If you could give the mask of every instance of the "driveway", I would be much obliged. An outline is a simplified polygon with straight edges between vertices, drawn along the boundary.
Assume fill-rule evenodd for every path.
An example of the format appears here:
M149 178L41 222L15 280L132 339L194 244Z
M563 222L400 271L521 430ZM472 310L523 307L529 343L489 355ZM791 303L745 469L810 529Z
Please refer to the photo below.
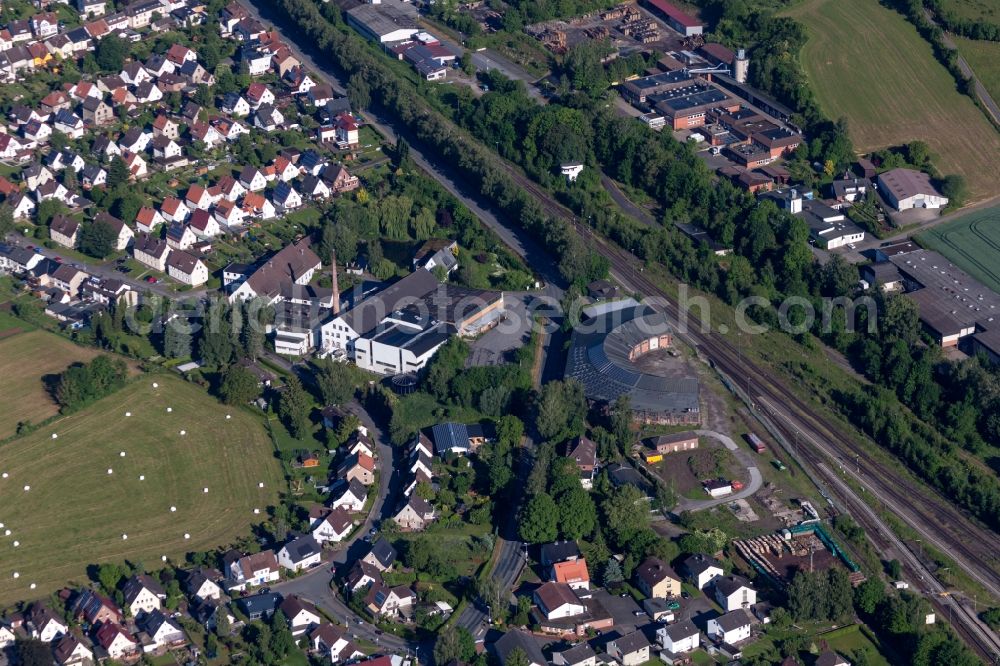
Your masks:
M673 511L677 513L685 511L700 511L731 502L738 499L744 499L756 493L762 485L763 478L755 460L747 448L739 446L728 436L718 432L709 430L696 430L695 432L700 436L712 438L722 443L726 448L732 452L742 466L748 470L750 477L749 483L739 492L720 498L701 500L692 500L683 497Z

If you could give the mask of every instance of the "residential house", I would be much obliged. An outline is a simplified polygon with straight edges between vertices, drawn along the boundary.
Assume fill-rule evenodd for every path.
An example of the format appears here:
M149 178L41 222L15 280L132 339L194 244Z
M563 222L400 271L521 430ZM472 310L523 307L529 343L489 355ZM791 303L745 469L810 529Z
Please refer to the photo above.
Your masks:
M582 558L577 559L564 562L560 562L553 564L550 572L550 579L555 582L562 583L569 585L574 591L590 589L589 580L589 574L586 560Z
M635 575L637 587L647 596L653 598L667 598L681 595L681 581L671 567L658 558L650 556L636 570Z
M14 645L17 637L13 630L6 624L0 622L0 650L5 650Z
M303 571L321 564L322 558L322 549L319 543L311 535L297 536L284 545L278 553L278 561L280 565L292 571Z
M33 120L22 127L22 134L30 147L36 147L41 144L46 144L51 136L52 132L51 126L44 122Z
M213 149L220 145L225 139L214 127L207 123L196 121L189 126L189 131L192 141L200 142L208 149Z
M366 486L371 485L374 481L375 461L369 456L362 454L356 454L347 457L338 467L337 473L338 477L343 478L348 481L356 481Z
M282 78L289 89L292 95L304 95L317 84L313 80L302 66L298 66L289 69Z
M312 651L324 659L329 659L331 663L351 660L363 655L347 637L347 633L344 628L328 623L324 623L313 629L309 636Z
M0 243L0 272L18 274L31 270L43 260L43 255L25 247L18 246L16 245L12 246Z
M345 587L353 594L362 589L366 589L375 582L381 579L381 571L375 566L360 560L353 565L345 579Z
M576 541L568 540L541 545L540 550L540 561L543 567L551 567L558 562L574 561L580 558L581 554Z
M341 492L332 492L331 495L334 498L331 503L332 508L340 508L350 512L358 513L363 510L367 497L367 490L363 485L356 481L350 481L349 483L345 482Z
M606 649L608 654L617 660L623 666L637 666L650 660L650 643L641 631L635 631L608 642Z
M205 188L196 184L191 184L188 189L185 196L185 203L191 210L198 209L209 210L221 196L221 192L216 196L213 195L212 188Z
M326 106L325 105L335 97L331 86L324 84L320 84L311 88L306 95L312 105L318 107Z
M187 250L193 246L198 240L193 230L188 226L182 223L176 222L171 222L167 230L166 239L167 244L174 250Z
M348 536L354 527L354 523L347 511L343 509L338 508L330 510L324 510L311 525L311 535L320 545L332 542L339 542Z
M324 169L322 179L329 184L331 193L335 195L340 195L358 189L361 183L358 177L349 173L342 165L329 165Z
M271 54L266 51L253 48L243 48L240 53L241 60L246 63L251 76L260 76L265 74L270 70L272 57Z
M28 47L30 52L35 56L33 62L36 68L46 65L52 59L58 57L63 59L72 58L75 54L74 44L67 34L61 33L48 38L42 45L48 53L48 57L36 55L38 43L33 44ZM84 29L82 32L89 42L89 36ZM81 29L77 29L72 32L77 32Z
M405 612L413 606L416 600L416 594L408 587L402 585L390 588L384 585L380 581L376 581L368 590L363 602L365 607L375 616L392 616Z
M276 177L282 182L287 183L298 178L301 174L300 169L289 159L281 155L274 159L273 165Z
M283 126L285 122L284 115L275 107L266 103L253 112L252 122L253 126L266 132L271 132L275 131Z
M319 626L322 622L322 617L314 605L302 599L296 595L290 595L284 599L279 608L285 616L292 634L296 638Z
M144 66L149 73L156 79L166 74L172 74L175 70L174 64L168 60L164 55L154 53L145 61Z
M200 567L188 573L184 579L183 587L185 592L192 598L202 601L220 601L222 597L222 588L215 581L222 577L219 572Z
M75 207L78 201L78 195L69 191L66 187L54 180L50 180L40 185L34 192L36 199L39 203L48 200L58 200L70 207Z
M202 66L198 63L193 61L188 61L181 66L177 73L186 79L193 85L205 85L211 87L215 85L215 77Z
M739 608L723 615L709 620L707 626L707 635L723 643L735 645L748 639L751 634L751 616L746 610Z
M171 250L167 242L156 236L145 233L140 233L136 238L133 247L133 257L140 263L161 272L166 272L166 262Z
M246 188L237 180L227 174L222 177L217 184L222 197L231 202L236 202L247 192Z
M819 655L816 660L814 666L851 666L851 662L841 656L835 652L830 650L827 650Z
M275 593L262 593L258 594L239 598L235 602L240 611L252 621L269 619L279 609L282 599L282 595Z
M51 115L56 113L61 110L70 110L72 106L72 102L67 94L60 90L56 90L48 94L39 101L39 107L43 114Z
M688 577L691 581L699 590L703 590L708 585L717 579L723 576L724 572L719 562L713 558L703 554L696 554L690 556L684 560L683 567Z
M143 83L151 81L153 77L139 61L133 61L126 64L119 74L119 76L126 85L137 86Z
M415 531L423 530L435 517L435 512L432 506L428 502L414 494L412 494L393 518L401 529Z
M549 620L561 619L584 614L587 610L586 606L568 584L552 582L548 582L543 584L534 591L534 601L545 618Z
M333 124L335 132L335 140L340 148L353 150L359 147L360 143L360 128L355 118L349 113L342 113L335 117Z
M167 222L183 222L187 219L191 212L187 205L182 201L174 197L166 197L163 201L160 208L160 212L163 218Z
M76 0L76 6L78 11L83 19L102 16L106 13L106 4L105 0Z
M107 170L97 164L86 164L83 168L80 175L80 185L86 189L103 186L107 183Z
M39 40L43 40L59 32L59 21L56 12L44 12L33 16L30 20L31 28L35 39Z
M257 168L250 166L246 166L241 171L239 177L239 183L247 190L254 192L258 192L264 190L267 184L267 180L262 172Z
M46 643L50 643L68 632L68 625L60 618L46 605L37 602L31 606L26 618L27 627L31 637Z
M569 443L566 456L574 461L580 475L581 485L586 489L591 489L593 485L593 480L597 467L597 447L595 442L582 434Z
M173 44L166 53L166 57L170 62L179 67L188 62L197 62L197 53L193 50L179 44Z
M552 657L552 663L556 666L597 666L597 656L593 649L585 640L570 648L559 651L554 651Z
M220 234L222 230L219 221L216 216L219 210L216 210L214 214L202 209L196 209L191 215L187 222L188 226L198 237L207 238L211 238ZM226 222L225 215L221 219Z
M130 634L126 632L121 625L111 622L102 622L94 634L95 641L107 654L110 659L117 660L122 660L130 657L138 652L139 646Z
M254 82L246 89L245 97L251 109L255 110L265 105L273 105L276 99L274 94L265 84L258 82Z
M142 632L141 637L144 651L148 652L181 646L187 643L187 638L183 630L176 621L159 610L156 610L139 619L138 625Z
M181 146L175 141L165 136L156 136L152 141L153 155L155 159L166 161L172 160L181 156L182 152Z
M124 606L133 617L140 617L143 613L148 613L161 608L166 595L160 584L147 574L137 574L128 579L122 589L124 598Z
M75 248L78 238L80 228L79 223L63 215L56 215L50 222L49 230L51 239L58 244L68 248Z
M5 200L9 205L14 219L28 219L33 215L36 205L32 199L23 193L17 193L9 197Z
M173 140L179 139L179 124L175 121L163 114L159 114L154 120L152 124L152 129L154 136L163 136Z
M183 250L175 250L168 255L166 263L168 276L184 284L192 286L199 286L207 282L209 275L208 269L201 259Z
M137 214L135 222L139 232L144 233L151 233L162 224L166 221L161 213L155 209L144 205Z
M397 552L385 537L380 537L371 547L370 551L361 560L375 567L381 572L390 570L397 556Z
M143 178L147 175L147 162L137 153L133 153L129 151L122 151L121 158L125 163L130 175L130 179L134 181Z
M757 603L757 593L750 585L748 580L740 576L731 575L715 579L715 598L719 605L727 612L750 607Z
M439 268L450 274L458 265L457 259L458 245L456 241L448 239L427 239L413 255L412 264L414 270L422 268L430 271L435 268Z
M233 92L225 94L221 106L222 111L230 115L241 116L245 116L249 114L251 110L250 106L246 99L238 93Z
M53 648L53 656L55 663L61 666L69 666L88 665L94 663L94 653L81 637L71 634L66 634L57 642Z
M94 141L91 147L92 154L100 156L102 160L110 160L115 157L121 155L121 151L115 142L106 136L98 136ZM109 121L113 120L113 113ZM108 107L110 112L110 107Z
M665 660L669 659L668 664L681 659L683 655L698 648L700 643L698 629L688 618L675 623L657 629L656 635L664 655Z
M249 586L254 587L277 581L280 577L278 561L273 551L267 550L255 554L242 556L234 551L229 553L223 558L226 565L227 588L231 590L242 590Z
M317 177L311 174L305 176L300 183L300 188L304 196L314 200L320 200L328 198L331 194L331 190L324 181Z
M237 120L219 117L211 120L212 125L223 139L230 142L235 141L243 134L249 134L249 130Z

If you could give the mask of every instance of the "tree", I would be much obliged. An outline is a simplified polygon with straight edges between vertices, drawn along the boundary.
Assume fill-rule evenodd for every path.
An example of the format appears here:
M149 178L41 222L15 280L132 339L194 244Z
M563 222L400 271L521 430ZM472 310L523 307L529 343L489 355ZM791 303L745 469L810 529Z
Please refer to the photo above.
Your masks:
M56 199L46 199L38 204L36 210L36 220L39 225L48 225L55 216L65 213L66 209L65 205L60 201Z
M120 564L109 563L105 563L98 566L96 577L106 594L113 594L124 575L123 569Z
M603 524L611 537L612 544L619 548L625 548L635 539L639 532L648 529L649 521L649 513L645 506L645 500L640 490L633 485L627 484L615 489L602 505L604 516Z
M317 360L314 364L314 378L325 405L339 405L349 402L354 396L357 386L352 368L346 363L338 363L328 358L327 359Z
M9 203L5 202L0 203L0 238L5 238L15 227L15 222L13 216L13 212Z
M964 177L959 174L952 174L945 177L941 183L941 193L949 199L949 205L956 207L962 206L966 199L968 192L967 184Z
M106 184L109 189L113 190L129 181L130 173L127 165L120 156L115 156L112 160L109 166L106 179Z
M242 322L239 339L243 354L252 361L256 361L263 352L264 342L264 333L262 323L256 318L252 316L252 312L249 304L246 304L246 308L242 318Z
M475 640L466 628L452 625L439 634L434 646L434 655L435 663L446 664L454 660L464 663L469 663L476 655Z
M144 204L143 198L137 193L131 190L129 190L117 197L111 207L111 212L114 216L127 223L133 221Z
M187 321L179 318L168 321L165 324L163 342L164 355L170 358L186 358L191 356L193 348L193 341L192 336L187 330Z
M115 250L118 235L109 222L101 219L84 226L80 235L79 244L79 249L84 253L96 258L105 258Z
M362 73L353 73L348 81L347 93L352 109L359 111L363 110L369 107L371 103L371 89L365 77Z
M624 582L624 575L620 563L615 558L609 558L604 566L603 577L603 582L605 586L613 586Z
M558 535L558 529L559 511L553 499L546 493L542 492L535 495L527 502L522 510L518 520L519 524L519 534L523 540L529 543L542 543L554 541Z
M570 490L558 496L559 528L563 537L570 539L580 539L591 534L596 526L596 508L590 494L582 487L577 479L571 479L576 483Z
M218 298L210 301L199 341L198 348L203 364L214 367L223 367L228 365L232 362L235 352L235 347L232 340L232 331L230 321L230 308L224 299Z
M297 376L291 375L279 395L278 406L278 414L292 435L297 438L303 438L309 433L310 425L309 419L310 407L309 397Z
M18 662L22 666L50 666L53 662L51 646L39 640L33 639L16 640L15 649Z
M95 53L95 58L98 66L104 71L117 73L122 69L125 59L129 51L129 47L127 43L115 34L109 34L99 41Z
M527 656L527 655L523 649L519 647L514 647L508 654L504 664L507 666L530 666L530 661Z
M229 367L225 370L220 388L220 395L226 404L239 405L251 402L260 395L260 390L257 377L247 368L237 364Z
M399 137L396 142L394 151L396 159L397 167L401 167L405 164L409 157L410 151L409 143L403 137Z
M584 426L583 419L586 413L586 403L581 384L575 380L550 382L543 387L538 403L536 425L540 436L546 441L555 441L567 439L582 434Z
M854 590L854 605L858 610L867 615L872 615L885 598L886 594L885 587L879 578L873 576L868 578Z

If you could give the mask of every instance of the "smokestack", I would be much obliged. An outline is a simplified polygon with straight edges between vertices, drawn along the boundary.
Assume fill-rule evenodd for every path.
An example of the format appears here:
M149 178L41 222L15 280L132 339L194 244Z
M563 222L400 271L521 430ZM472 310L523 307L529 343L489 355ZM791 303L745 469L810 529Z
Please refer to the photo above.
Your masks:
M335 250L331 250L331 267L332 287L333 291L332 298L332 309L334 316L339 315L340 307L340 293L338 281L336 255Z

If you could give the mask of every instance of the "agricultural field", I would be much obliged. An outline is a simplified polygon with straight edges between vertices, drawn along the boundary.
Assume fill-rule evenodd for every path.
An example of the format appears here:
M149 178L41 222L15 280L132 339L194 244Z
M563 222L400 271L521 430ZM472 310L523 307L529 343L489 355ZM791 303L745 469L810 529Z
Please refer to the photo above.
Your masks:
M832 118L846 117L856 149L866 151L921 140L929 145L936 157L935 163L943 174L958 173L967 179L971 200L980 200L995 194L994 175L1000 167L1000 136L971 99L957 92L953 78L934 58L930 47L901 15L884 7L875 0L807 0L786 12L807 26L810 38L799 56L821 106Z
M75 362L86 362L98 354L97 350L82 347L54 334L41 330L32 330L31 326L7 316L0 324L0 376L3 380L0 384L0 403L4 406L0 413L0 440L15 434L18 422L29 421L37 423L56 415L60 409L43 383L46 375L59 373Z
M260 420L245 410L223 406L197 387L172 376L156 375L139 378L125 388L79 412L57 420L27 436L9 441L0 452L0 521L11 534L0 538L0 605L44 596L68 583L85 581L88 564L128 561L154 567L163 555L176 559L190 551L207 550L249 534L250 525L264 520L267 506L275 502L284 483L271 443Z
M1000 22L1000 0L944 0L942 4L946 11L960 18L970 20L978 21L982 20L994 22Z
M930 230L918 236L918 240L922 245L939 252L992 290L1000 292L1000 207L994 207L973 212L958 219Z

